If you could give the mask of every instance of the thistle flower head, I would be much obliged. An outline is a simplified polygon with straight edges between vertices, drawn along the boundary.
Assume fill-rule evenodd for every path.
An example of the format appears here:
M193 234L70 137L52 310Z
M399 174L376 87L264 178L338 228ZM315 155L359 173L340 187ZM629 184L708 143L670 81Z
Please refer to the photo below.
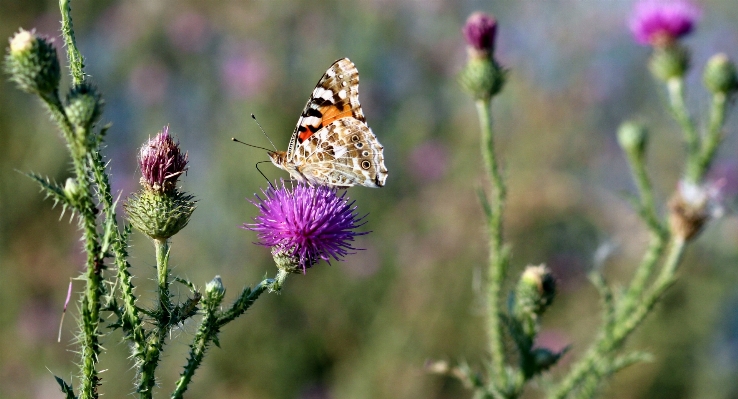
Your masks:
M466 41L468 45L477 51L484 52L493 53L495 44L495 40L497 28L497 22L493 16L482 12L475 12L469 16L462 30Z
M336 190L323 186L316 187L298 184L292 188L287 188L282 180L280 187L263 190L264 199L257 195L256 200L250 201L260 209L260 214L254 219L254 223L244 224L243 228L256 232L259 240L258 244L271 247L277 266L289 272L304 272L321 259L330 262L331 258L339 260L356 250L351 243L356 236L367 234L367 232L356 232L355 229L361 226L363 217L357 217L356 208L345 194L337 195Z
M139 157L139 165L142 173L141 184L148 189L161 192L168 192L174 190L179 176L186 172L188 157L187 153L183 153L180 149L179 145L168 132L168 127L164 127L153 139L151 139L141 147Z
M686 0L643 0L637 4L630 20L630 28L637 42L644 45L651 45L664 48L692 31L701 13L699 8Z
M193 196L181 191L176 188L176 183L180 175L186 171L187 161L187 154L181 151L178 144L169 134L166 126L157 136L149 140L142 146L139 156L139 165L142 172L141 183L143 188L128 198L124 206L128 219L131 225L153 239L158 240L166 240L173 236L187 225L196 207L196 201Z

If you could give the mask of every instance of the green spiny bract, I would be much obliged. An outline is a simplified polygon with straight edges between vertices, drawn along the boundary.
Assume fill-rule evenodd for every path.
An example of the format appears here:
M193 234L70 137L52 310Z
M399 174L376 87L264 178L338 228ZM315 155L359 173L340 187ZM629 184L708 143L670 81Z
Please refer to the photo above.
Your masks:
M506 76L506 72L492 57L482 57L472 56L459 75L459 82L463 88L473 96L477 100L488 100L500 92L504 85Z
M689 67L690 61L690 53L688 49L678 43L665 47L656 47L649 61L649 68L654 77L664 82L677 78L682 78L685 74Z
M193 196L176 190L169 193L162 193L152 190L143 189L130 197L124 206L129 220L132 226L153 239L162 240L168 239L177 233L188 224L191 216L196 207L196 202Z
M60 66L55 49L50 39L38 36L34 32L21 29L10 41L10 46L5 58L5 70L10 76L10 80L16 83L21 90L34 94L38 94L47 97L56 95L61 75Z

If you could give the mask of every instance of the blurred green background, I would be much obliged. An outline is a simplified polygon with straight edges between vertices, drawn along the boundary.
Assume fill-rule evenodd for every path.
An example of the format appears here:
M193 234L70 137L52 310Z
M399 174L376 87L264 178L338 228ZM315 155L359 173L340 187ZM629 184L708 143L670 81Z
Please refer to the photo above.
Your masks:
M545 319L539 344L558 349L570 343L573 349L551 373L559 376L590 341L599 320L596 293L585 277L598 247L615 248L604 269L613 282L626 282L643 250L647 233L621 195L634 189L613 133L625 117L648 121L653 133L649 161L660 201L667 199L678 179L682 158L680 134L662 106L663 95L644 67L650 50L634 43L626 27L633 1L580 0L466 1L445 0L287 1L83 1L72 2L78 44L87 59L87 70L108 101L103 119L112 123L105 155L109 158L114 190L124 197L137 189L136 153L142 142L168 124L189 152L191 166L182 186L201 201L189 226L172 240L174 274L185 275L201 287L216 274L223 276L229 301L241 288L275 272L268 249L253 245L255 234L238 228L253 217L257 209L247 201L266 184L253 165L268 158L261 151L231 143L231 136L259 145L269 145L249 116L253 111L276 144L283 149L314 83L334 60L348 56L361 71L361 101L370 126L384 146L389 178L385 189L349 189L373 232L356 243L365 250L332 265L320 264L303 276L289 277L282 295L264 295L247 314L223 329L220 349L213 347L188 392L190 398L467 398L471 395L452 379L425 374L422 366L427 359L466 360L475 366L484 358L485 344L479 286L486 254L484 229L475 191L482 184L476 115L472 101L458 89L454 77L466 59L460 27L475 9L493 13L499 20L497 59L511 70L506 88L493 105L499 145L509 182L507 236L514 243L513 277L528 263L548 263L559 279L560 294ZM75 373L73 346L75 306L71 306L59 344L56 335L69 279L78 274L84 261L76 225L45 201L34 183L19 172L35 171L64 182L71 167L62 142L38 101L1 79L0 104L0 399L61 397L51 373L68 378ZM688 251L679 280L629 344L655 353L655 362L630 367L605 387L607 398L738 398L738 220L729 216L712 223ZM701 86L700 71L708 57L720 51L738 59L738 9L732 0L701 1L705 11L697 32L688 38L694 60L688 86L692 110L705 111L710 101ZM0 0L0 37L10 37L20 26L59 38L59 7L54 1ZM113 399L131 393L133 373L119 332L104 338L102 393ZM151 244L136 232L130 252L141 304L152 304L154 255ZM187 323L172 337L161 366L160 395L170 393L196 327ZM736 117L725 126L730 135L720 153L717 168L729 174L730 196L738 192ZM286 174L267 164L262 168L271 180ZM532 386L527 397L541 394Z

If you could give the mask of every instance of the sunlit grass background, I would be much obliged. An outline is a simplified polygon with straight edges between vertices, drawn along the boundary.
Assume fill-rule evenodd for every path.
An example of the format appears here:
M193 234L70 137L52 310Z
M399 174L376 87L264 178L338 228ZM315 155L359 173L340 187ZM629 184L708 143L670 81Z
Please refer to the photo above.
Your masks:
M482 184L476 115L472 101L458 89L454 77L466 58L460 28L468 14L477 9L493 13L499 20L497 59L511 70L506 88L492 106L510 191L506 234L513 242L515 276L526 264L546 262L559 278L560 293L545 319L540 343L556 349L572 343L572 350L552 374L561 374L589 341L599 320L596 293L585 278L595 252L603 243L616 249L605 270L614 282L628 277L644 248L645 230L620 194L634 190L613 133L625 117L649 122L653 132L649 160L659 199L667 198L679 177L682 143L645 65L649 50L633 43L626 26L633 1L580 0L466 1L443 0L291 1L78 1L72 3L77 40L90 74L108 101L103 120L113 122L105 154L110 160L114 189L125 197L137 187L136 154L139 145L167 124L189 152L191 166L182 186L200 200L190 225L172 240L173 270L201 285L220 273L231 297L242 288L276 272L267 249L253 245L255 234L238 228L253 217L257 209L245 200L267 184L253 165L267 158L265 152L231 143L232 135L255 145L269 145L249 116L253 112L280 149L286 149L288 138L314 84L333 60L349 56L361 73L360 97L368 122L384 146L389 178L385 189L349 189L361 212L368 212L368 234L356 243L365 250L331 266L320 264L305 275L290 277L281 295L264 295L247 314L226 328L187 392L191 398L469 398L459 383L423 372L425 359L465 360L476 366L485 356L485 343L479 286L486 255L482 214L474 191ZM69 279L80 272L84 258L75 225L45 201L32 181L16 171L34 171L64 181L71 167L61 140L38 102L2 79L0 97L0 399L61 397L51 373L69 378L74 372L74 321L68 317L58 344L56 334ZM730 216L710 225L687 254L680 280L630 344L655 353L655 362L630 367L607 386L608 398L728 398L738 396L738 220ZM696 33L688 38L696 68L688 81L692 110L704 110L708 104L698 73L707 58L719 50L738 59L738 10L732 0L701 1L705 13ZM59 38L59 12L55 1L0 1L0 39L23 27ZM133 374L119 333L104 338L102 393L114 399L131 392ZM187 323L173 336L160 369L162 397L171 391L195 328ZM131 260L142 305L152 302L153 248L141 235L134 235ZM736 118L726 124L730 135L718 156L718 167L738 172ZM286 175L267 164L262 168L271 180Z

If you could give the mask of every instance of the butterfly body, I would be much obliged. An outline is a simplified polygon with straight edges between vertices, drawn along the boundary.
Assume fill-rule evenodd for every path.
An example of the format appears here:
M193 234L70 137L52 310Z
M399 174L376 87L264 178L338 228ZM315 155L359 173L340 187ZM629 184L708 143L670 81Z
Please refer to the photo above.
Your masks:
M383 147L366 123L358 98L358 71L350 60L346 58L337 61L328 69L316 86L304 109L291 138L287 151L277 151L268 153L274 165L287 171L293 179L312 185L325 185L333 187L344 188L359 185L370 187L383 187L387 177L387 170L384 164Z

